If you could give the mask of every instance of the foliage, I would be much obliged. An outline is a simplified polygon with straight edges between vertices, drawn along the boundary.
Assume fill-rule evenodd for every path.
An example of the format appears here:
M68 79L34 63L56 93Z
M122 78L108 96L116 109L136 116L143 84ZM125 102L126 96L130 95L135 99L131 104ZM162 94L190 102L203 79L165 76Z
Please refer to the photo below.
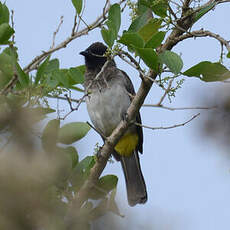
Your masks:
M80 156L75 144L87 135L90 128L88 124L81 122L75 122L62 124L62 118L50 119L49 114L57 111L49 105L48 97L61 98L64 93L72 91L83 92L85 66L70 67L62 70L58 58L52 58L52 50L43 54L28 67L21 67L18 60L18 51L13 36L16 32L10 23L10 14L6 5L0 2L0 43L1 47L0 60L0 125L1 137L0 142L1 152L6 152L8 143L12 143L13 152L17 152L15 159L11 154L6 154L1 163L0 172L1 183L0 196L1 203L0 214L0 229L35 229L52 229L69 229L70 222L64 219L71 209L72 203L84 187L90 177L92 169L98 161L97 156L87 156L80 160ZM136 2L127 1L131 11L132 19L126 30L120 32L122 9L121 4L116 3L110 6L97 27L101 27L101 35L113 55L128 53L127 57L132 60L128 63L134 64L136 69L143 75L147 69L154 72L160 78L156 81L170 99L175 96L177 90L182 87L184 80L181 75L188 79L192 77L196 77L205 82L222 81L230 78L230 71L221 63L212 63L208 61L203 61L182 72L183 62L182 57L163 45L171 31L179 30L181 35L189 28L212 9L216 3L206 5L196 8L186 10L182 7L175 13L190 20L185 21L173 20L172 10L169 1L161 0L140 0ZM78 210L74 210L75 221L72 229L89 229L91 222L109 211L120 215L115 199L116 189L118 178L113 175L105 175L97 180L88 193L83 203ZM80 21L84 9L82 0L71 0L76 13ZM70 97L64 97L68 102L72 111L77 110L84 97L78 102L78 106L73 108ZM12 208L10 202L11 196L16 197L15 202L16 209ZM12 222L10 212L19 217L18 222ZM38 126L41 134L33 135ZM47 123L41 132L40 126ZM88 26L88 33L93 28ZM101 148L96 148L98 154ZM4 208L8 212L3 214ZM159 106L163 105L161 99ZM188 38L193 33L188 33ZM173 79L177 79L173 85ZM9 180L14 183L9 184Z

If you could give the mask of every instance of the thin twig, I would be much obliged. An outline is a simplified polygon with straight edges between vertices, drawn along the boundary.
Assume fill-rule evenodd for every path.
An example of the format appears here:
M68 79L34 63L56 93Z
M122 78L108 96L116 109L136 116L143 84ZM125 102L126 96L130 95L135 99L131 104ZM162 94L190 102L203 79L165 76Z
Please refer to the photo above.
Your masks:
M138 123L135 122L134 124L141 127L153 130L161 130L159 129L164 130L180 127L183 126L187 124L200 115L200 113L197 114L193 116L193 117L186 121L186 122L170 126L165 126L167 127L162 126L158 127L152 127L148 126Z
M98 130L91 124L87 121L86 123L95 131L105 140L106 140L106 136Z
M24 70L24 72L28 73L37 68L37 67L46 57L52 53L56 52L58 50L65 48L69 43L75 39L87 34L91 31L98 27L100 27L102 23L107 19L105 18L104 18L103 14L100 16L92 23L87 27L86 27L79 31L76 31L73 36L71 36L67 38L63 41L54 47L48 50L43 52L32 60L23 70ZM126 0L120 0L118 4L120 4L124 2ZM109 10L109 9L108 7L106 10L106 14Z
M206 107L168 107L163 105L153 104L143 104L142 107L160 108L172 111L181 110L209 110L218 108L218 106Z
M169 92L170 90L174 79L171 79L169 82L168 86L164 93L157 104L159 107L161 105L166 96Z
M52 44L51 49L54 48L55 44L55 42L56 36L60 29L62 24L63 24L63 18L65 17L61 16L60 19L59 25L58 26L56 30L55 32L54 30Z
M13 88L17 82L18 80L18 76L15 72L13 76L6 86L0 91L0 95L7 95Z
M11 10L11 26L14 30L15 23L14 25L14 10ZM14 44L15 40L15 32L12 36L12 41Z

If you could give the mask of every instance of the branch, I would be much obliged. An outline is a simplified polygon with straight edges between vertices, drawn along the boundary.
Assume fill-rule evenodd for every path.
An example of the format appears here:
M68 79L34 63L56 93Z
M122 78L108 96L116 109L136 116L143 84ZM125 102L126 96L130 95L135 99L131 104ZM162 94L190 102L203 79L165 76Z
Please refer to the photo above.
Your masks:
M65 17L61 16L60 19L59 25L58 26L56 30L55 32L54 30L52 44L51 49L54 48L55 44L55 42L56 36L60 29L62 24L63 24L63 18Z
M230 42L226 40L222 37L219 35L214 33L207 30L200 29L200 30L190 32L182 35L174 39L178 42L181 41L182 41L189 38L200 37L210 37L214 38L219 41L222 45L224 45L229 52L230 52L230 46L229 44Z
M158 127L152 127L148 126L138 123L135 122L136 125L141 127L153 130L157 130L161 129L163 130L175 128L183 126L187 124L200 115L200 113L199 113L195 115L191 118L185 122L183 123L177 124L170 126L162 127L164 126Z
M217 106L209 107L177 107L179 108L173 107L168 107L163 105L155 104L143 104L142 107L149 107L156 108L160 108L172 111L181 110L209 110L218 108Z
M13 88L17 82L18 80L18 76L15 72L13 76L11 79L0 92L0 95L7 95Z
M37 67L47 56L56 51L66 47L69 43L75 39L87 34L91 31L98 27L100 27L102 23L106 20L106 17L103 15L106 14L109 10L109 8L107 8L104 13L100 16L92 23L81 30L76 32L69 37L65 40L54 47L49 49L50 50L45 51L40 55L36 57L23 69L24 71L24 72L28 73L37 68ZM122 4L125 0L120 0L118 4Z

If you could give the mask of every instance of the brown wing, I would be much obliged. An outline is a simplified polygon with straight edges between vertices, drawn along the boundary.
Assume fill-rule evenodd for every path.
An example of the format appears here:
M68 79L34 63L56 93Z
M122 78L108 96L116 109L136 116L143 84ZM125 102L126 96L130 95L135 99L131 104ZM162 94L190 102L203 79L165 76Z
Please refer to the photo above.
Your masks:
M123 74L125 79L126 85L125 84L126 88L126 89L131 95L135 96L135 94L136 94L132 83L128 75L124 71L120 70ZM143 132L142 127L138 126L136 126L137 131L139 138L139 142L137 148L137 150L141 153L143 153ZM136 122L140 124L142 124L140 112L138 110L138 113L136 117ZM131 100L133 99L130 96Z

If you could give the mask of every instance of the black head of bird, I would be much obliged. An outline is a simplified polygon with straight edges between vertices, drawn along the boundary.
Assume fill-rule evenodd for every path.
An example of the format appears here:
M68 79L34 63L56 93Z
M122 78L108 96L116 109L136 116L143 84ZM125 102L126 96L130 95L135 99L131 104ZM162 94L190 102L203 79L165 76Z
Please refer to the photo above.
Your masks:
M85 61L87 68L91 69L100 68L103 66L107 59L106 55L105 57L106 50L107 52L107 48L103 43L97 42L91 45L85 50L79 53L85 57Z

